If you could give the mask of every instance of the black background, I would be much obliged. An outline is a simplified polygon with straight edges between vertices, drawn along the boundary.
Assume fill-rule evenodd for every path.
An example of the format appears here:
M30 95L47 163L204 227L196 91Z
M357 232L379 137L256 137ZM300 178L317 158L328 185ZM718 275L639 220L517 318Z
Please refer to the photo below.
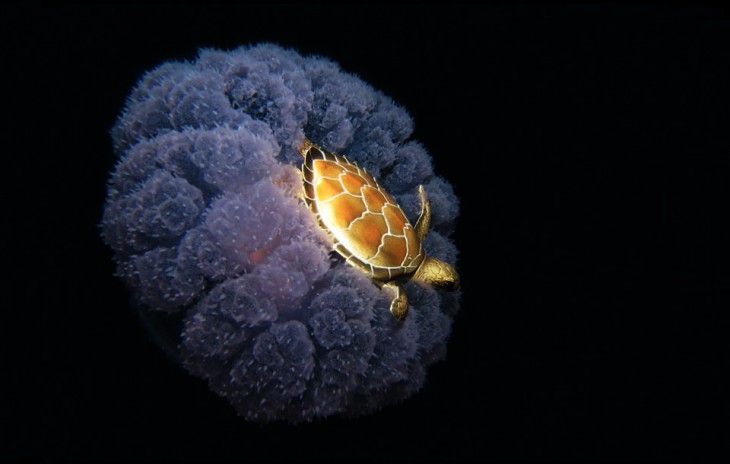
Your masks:
M500 6L239 6L237 7L2 7L3 73L7 82L3 116L15 149L6 153L7 255L20 279L4 297L4 328L0 457L371 458L666 458L707 454L727 443L730 406L724 377L728 370L728 211L730 160L727 82L730 77L730 23L724 9L674 6ZM405 402L364 419L328 419L298 426L247 424L225 402L165 357L142 329L128 303L129 293L113 275L112 253L98 237L106 180L114 164L109 131L140 74L167 59L194 59L198 47L230 48L265 40L331 58L404 106L416 121L415 135L431 152L437 173L452 183L462 202L456 233L463 286L462 308L455 321L447 359L431 368L423 390Z

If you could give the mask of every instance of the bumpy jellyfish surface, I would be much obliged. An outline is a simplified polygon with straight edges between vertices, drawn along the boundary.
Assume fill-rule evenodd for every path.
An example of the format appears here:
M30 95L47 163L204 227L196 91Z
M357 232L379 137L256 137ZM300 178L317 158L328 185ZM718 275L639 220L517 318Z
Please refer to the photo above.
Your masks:
M450 238L459 203L449 183L434 174L430 157L419 143L410 139L414 124L407 113L382 94L325 58L304 56L268 43L229 51L202 50L194 62L167 62L147 73L134 88L111 134L118 161L110 179L102 226L104 240L114 251L119 276L125 281L140 312L172 320L175 355L190 373L206 380L213 391L227 399L241 416L253 422L285 421L295 423L332 415L360 416L407 398L423 386L427 366L443 358L459 296L411 279L403 285L411 308L401 323L388 311L393 294L332 253L332 240L302 200L301 156L296 149L305 136L367 169L398 202L413 224L420 211L418 185L424 185L431 202L431 228L423 245L427 254L455 265L457 250Z

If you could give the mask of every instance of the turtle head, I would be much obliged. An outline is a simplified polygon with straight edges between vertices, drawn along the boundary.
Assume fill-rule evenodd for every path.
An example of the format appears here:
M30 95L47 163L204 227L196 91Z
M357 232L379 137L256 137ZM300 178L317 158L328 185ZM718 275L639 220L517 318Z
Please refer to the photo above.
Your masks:
M446 262L429 256L425 258L413 276L415 278L423 281L442 289L452 291L457 290L460 286L460 281L459 276L453 266Z

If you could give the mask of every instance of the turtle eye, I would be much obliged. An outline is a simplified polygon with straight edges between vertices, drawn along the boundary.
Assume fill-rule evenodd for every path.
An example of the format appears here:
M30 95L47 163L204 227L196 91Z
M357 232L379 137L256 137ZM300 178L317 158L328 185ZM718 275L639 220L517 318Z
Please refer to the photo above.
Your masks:
M434 285L441 289L451 291L457 291L460 287L460 280L458 276L454 278L449 278L433 282L433 286Z

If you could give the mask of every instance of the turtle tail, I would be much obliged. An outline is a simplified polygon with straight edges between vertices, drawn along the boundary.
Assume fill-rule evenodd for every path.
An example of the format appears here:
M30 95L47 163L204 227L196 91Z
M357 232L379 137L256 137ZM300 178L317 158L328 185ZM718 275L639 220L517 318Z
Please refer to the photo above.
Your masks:
M305 157L308 152L312 147L316 147L316 144L315 144L305 136L304 137L302 143L299 149L300 154L304 157Z

